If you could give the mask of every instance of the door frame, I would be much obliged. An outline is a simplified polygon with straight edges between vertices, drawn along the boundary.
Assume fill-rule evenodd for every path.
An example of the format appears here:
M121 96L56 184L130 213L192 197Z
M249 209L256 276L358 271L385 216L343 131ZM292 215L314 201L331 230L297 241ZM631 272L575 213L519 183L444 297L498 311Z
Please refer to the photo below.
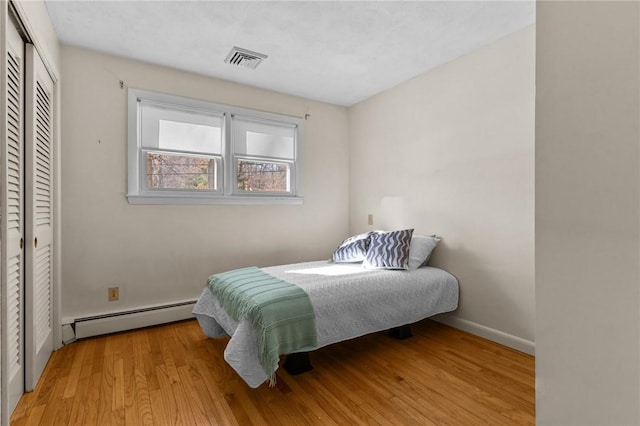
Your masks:
M0 59L3 65L0 69L0 87L4 91L7 85L6 67L7 55L6 49L8 25L11 14L15 16L27 36L38 52L54 84L53 101L54 112L53 117L53 232L52 293L52 321L54 345L54 350L62 347L61 306L61 210L60 196L61 190L60 168L61 164L60 146L61 138L61 98L60 73L58 66L60 60L57 46L53 46L53 51L46 42L53 37L57 38L47 14L45 5L40 2L26 2L9 0L0 2L0 39ZM9 425L9 420L12 413L5 411L0 403L0 426ZM6 117L7 112L6 97L0 95L0 116ZM0 368L0 394L4 394L5 385L5 374ZM0 140L4 142L7 136L5 126L0 126ZM0 303L0 327L3 327L2 320L2 307ZM6 342L2 341L0 347L4 347ZM0 365L3 354L0 350Z

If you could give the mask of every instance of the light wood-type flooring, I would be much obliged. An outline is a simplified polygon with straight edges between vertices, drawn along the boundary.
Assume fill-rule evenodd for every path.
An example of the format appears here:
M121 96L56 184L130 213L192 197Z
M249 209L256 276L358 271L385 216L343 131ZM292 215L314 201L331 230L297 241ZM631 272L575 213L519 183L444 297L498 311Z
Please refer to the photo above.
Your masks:
M12 425L264 425L359 425L534 425L534 361L532 357L430 320L423 321L412 326L414 336L407 340L397 340L383 333L377 333L319 349L310 355L314 370L298 376L291 376L282 369L278 370L277 385L270 389L265 383L257 389L250 389L222 358L227 339L210 339L204 336L195 319L173 324L78 341L54 352L36 389L23 396L12 416Z

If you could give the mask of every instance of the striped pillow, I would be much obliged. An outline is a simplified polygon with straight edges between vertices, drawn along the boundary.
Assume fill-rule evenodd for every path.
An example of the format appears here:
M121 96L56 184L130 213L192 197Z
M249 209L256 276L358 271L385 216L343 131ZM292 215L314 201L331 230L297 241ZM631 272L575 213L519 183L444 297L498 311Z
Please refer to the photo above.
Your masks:
M410 245L413 229L407 229L405 230L395 231L391 232L375 233L371 235L369 249L363 264L364 267L370 269L408 269L410 249Z
M343 241L339 247L333 253L331 260L336 263L349 263L362 262L365 258L369 247L369 243L371 232L365 233L350 237Z

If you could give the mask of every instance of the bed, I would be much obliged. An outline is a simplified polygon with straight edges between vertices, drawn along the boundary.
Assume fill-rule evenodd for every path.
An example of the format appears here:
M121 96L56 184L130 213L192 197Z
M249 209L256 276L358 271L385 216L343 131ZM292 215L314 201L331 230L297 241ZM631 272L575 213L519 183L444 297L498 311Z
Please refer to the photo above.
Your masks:
M302 288L308 295L314 310L318 348L364 335L407 325L437 314L456 310L458 303L458 281L453 275L441 269L423 266L408 270L368 269L363 267L361 263L336 263L329 260L261 268L263 272ZM224 359L252 389L257 387L269 379L261 365L258 354L255 330L251 322L245 319L237 321L228 314L208 287L203 290L193 311L204 333L211 338L231 336L224 352Z

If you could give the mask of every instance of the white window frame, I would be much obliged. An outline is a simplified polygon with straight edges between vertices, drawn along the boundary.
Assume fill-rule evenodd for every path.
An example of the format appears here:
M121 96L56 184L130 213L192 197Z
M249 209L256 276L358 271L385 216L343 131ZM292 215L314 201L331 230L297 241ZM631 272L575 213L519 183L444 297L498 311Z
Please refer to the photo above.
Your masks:
M128 186L127 199L130 204L245 204L298 205L303 203L302 186L302 128L303 122L301 118L226 105L136 89L128 88ZM195 110L223 116L222 141L222 155L217 155L178 151L172 151L176 154L206 156L218 158L217 169L218 190L207 190L197 191L165 189L150 189L146 187L144 152L156 150L142 147L141 132L141 117L139 105L141 101L160 103L166 106L176 105L176 109ZM294 159L286 159L238 154L234 152L233 130L233 120L236 116L240 119L257 121L279 126L294 128ZM289 181L290 189L287 193L258 191L254 192L238 190L236 169L238 158L259 161L289 164L290 177Z

